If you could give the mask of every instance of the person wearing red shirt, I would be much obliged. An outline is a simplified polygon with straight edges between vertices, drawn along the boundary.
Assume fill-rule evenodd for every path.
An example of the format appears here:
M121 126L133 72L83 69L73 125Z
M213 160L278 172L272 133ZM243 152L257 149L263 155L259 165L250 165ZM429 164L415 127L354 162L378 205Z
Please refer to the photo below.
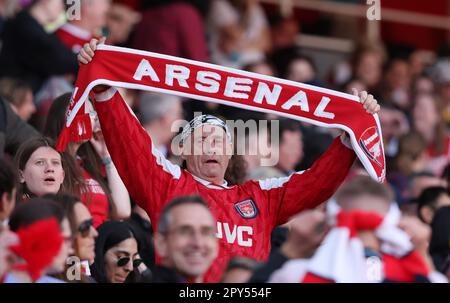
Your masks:
M81 18L71 20L59 28L56 32L57 37L62 41L64 45L75 53L78 53L84 44L89 42L92 38L99 37L102 33L102 29L106 24L106 17L111 4L111 0L85 0L81 2L80 12L81 14Z
M119 173L133 199L148 213L154 226L158 224L163 207L173 198L194 194L200 195L207 203L216 220L219 243L219 255L204 277L204 282L218 282L231 257L236 256L250 257L259 261L267 260L270 250L270 237L272 229L287 222L292 216L306 209L314 208L329 199L345 178L356 157L344 133L340 138L336 138L326 153L308 170L294 173L288 177L256 181L249 181L239 185L229 186L224 177L231 156L232 144L230 132L224 121L210 115L198 116L184 127L182 135L182 157L186 164L186 170L168 161L154 146L151 139L115 88L102 86L94 87L96 101L94 105L98 115L106 144ZM93 39L90 44L86 44L79 54L79 63L85 64L92 60L98 41ZM361 92L359 96L362 104L370 114L378 112L380 108L376 100L365 92Z

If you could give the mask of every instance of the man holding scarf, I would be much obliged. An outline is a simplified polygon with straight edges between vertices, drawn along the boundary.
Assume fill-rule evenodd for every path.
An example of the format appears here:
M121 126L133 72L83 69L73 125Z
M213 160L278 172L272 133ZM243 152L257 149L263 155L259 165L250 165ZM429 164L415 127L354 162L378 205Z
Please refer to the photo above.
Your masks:
M205 282L218 282L230 258L236 256L248 257L264 262L270 253L270 237L272 229L287 222L292 216L306 209L314 208L330 198L345 178L355 159L355 154L345 133L335 140L329 149L308 170L295 173L288 177L258 181L249 181L241 185L229 186L224 177L231 156L232 146L230 131L223 121L213 116L208 115L198 116L185 126L182 133L182 157L186 162L187 171L168 161L154 146L151 139L135 117L115 88L99 85L94 88L95 98L95 106L108 149L121 177L134 200L149 214L153 224L157 225L162 210L166 203L176 197L194 194L198 194L205 199L217 221L217 234L220 246L219 255L205 276ZM365 92L356 93L360 98L360 102L369 115L376 113L381 109L376 100ZM79 62L84 65L91 61L99 41L94 40L85 45L78 56ZM182 256L189 263L202 262L208 252L200 244Z

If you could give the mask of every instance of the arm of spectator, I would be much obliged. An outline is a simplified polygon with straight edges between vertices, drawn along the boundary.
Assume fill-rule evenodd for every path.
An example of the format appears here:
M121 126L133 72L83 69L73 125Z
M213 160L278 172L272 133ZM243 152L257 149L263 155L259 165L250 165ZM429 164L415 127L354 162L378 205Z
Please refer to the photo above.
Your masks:
M102 134L101 132L96 132L93 136L90 141L96 151L102 160L105 167L108 184L109 189L111 190L111 194L113 202L112 213L112 219L117 220L123 220L128 218L131 214L131 207L130 198L127 189L122 181L114 164L112 161Z
M259 181L259 187L265 194L270 207L274 216L274 225L277 226L285 223L294 215L306 209L312 209L329 199L334 193L346 177L356 157L355 153L341 142L341 138L336 138L328 149L308 170L294 173L288 177L270 179Z
M116 89L102 85L94 87L95 101L94 106L99 118L104 139L109 152L119 174L130 194L137 204L145 210L154 221L171 189L175 188L177 183L182 179L183 175L180 167L171 163L155 148L150 137ZM88 64L92 59L99 41L94 38L90 43L86 44L80 52L78 58L81 64ZM99 43L104 42L104 37Z
M281 247L281 252L290 259L310 258L315 252L322 242L326 235L329 229L326 222L326 217L324 212L317 210L308 210L296 215L289 223L289 234L286 242Z
M12 155L14 155L21 144L32 137L39 136L39 133L31 126L14 113L8 102L0 98L0 116L4 116L4 120L6 123L4 130L5 134L5 143L4 150ZM0 153L4 153L1 149Z
M288 177L275 179L271 179L260 181L260 188L266 192L268 202L272 208L276 218L274 221L275 226L285 223L289 218L305 209L311 209L316 207L331 197L346 177L356 157L356 156L343 132L342 138L336 138L329 149L314 163L310 169L295 173ZM375 99L365 91L359 93L354 89L354 94L360 97L360 101L364 108L368 114L376 114L380 109L380 107Z

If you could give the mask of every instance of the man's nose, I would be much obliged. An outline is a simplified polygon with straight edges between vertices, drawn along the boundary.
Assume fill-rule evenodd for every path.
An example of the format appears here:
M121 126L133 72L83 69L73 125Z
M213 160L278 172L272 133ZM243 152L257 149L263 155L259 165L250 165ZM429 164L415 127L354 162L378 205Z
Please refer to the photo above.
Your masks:
M205 154L210 155L214 155L218 153L217 148L218 147L213 147L215 146L211 143L207 143L209 144L204 144L203 150Z
M191 237L190 245L196 248L202 247L201 246L203 242L204 240L203 234L202 236L201 232L194 232Z

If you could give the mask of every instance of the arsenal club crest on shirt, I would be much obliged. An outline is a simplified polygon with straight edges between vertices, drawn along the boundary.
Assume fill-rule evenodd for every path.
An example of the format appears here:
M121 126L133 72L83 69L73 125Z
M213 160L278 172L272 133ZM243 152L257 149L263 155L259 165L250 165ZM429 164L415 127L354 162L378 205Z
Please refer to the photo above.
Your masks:
M366 130L359 139L359 143L363 150L371 160L383 168L384 166L384 159L382 151L383 146L382 140L376 127L371 127Z
M239 202L234 205L239 214L244 218L249 219L253 218L257 215L258 211L256 206L252 199L248 199L241 202Z

